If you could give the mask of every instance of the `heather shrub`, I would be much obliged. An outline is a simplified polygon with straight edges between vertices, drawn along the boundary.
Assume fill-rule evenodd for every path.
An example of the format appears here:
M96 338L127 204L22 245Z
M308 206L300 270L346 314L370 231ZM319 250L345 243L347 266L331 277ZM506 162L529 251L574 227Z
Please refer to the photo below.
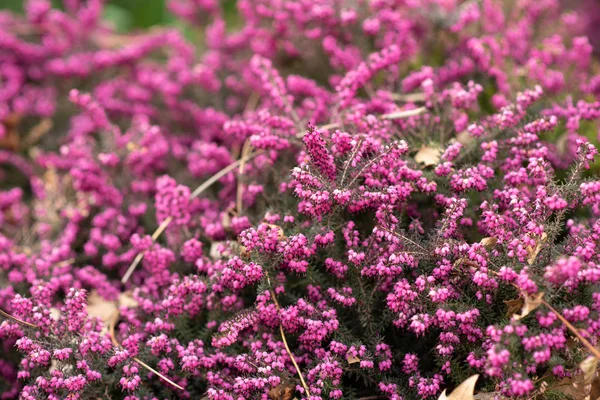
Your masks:
M226 16L219 1L171 0L168 8L205 39L190 41L174 29L117 35L102 18L102 1L65 0L61 10L45 0L27 1L25 16L0 13L0 165L0 315L2 397L28 399L124 398L129 399L205 398L214 399L414 399L439 398L472 399L474 393L499 398L596 398L599 390L600 274L600 182L595 165L600 81L585 21L592 19L579 8L564 12L556 0L520 1L237 1L236 19Z

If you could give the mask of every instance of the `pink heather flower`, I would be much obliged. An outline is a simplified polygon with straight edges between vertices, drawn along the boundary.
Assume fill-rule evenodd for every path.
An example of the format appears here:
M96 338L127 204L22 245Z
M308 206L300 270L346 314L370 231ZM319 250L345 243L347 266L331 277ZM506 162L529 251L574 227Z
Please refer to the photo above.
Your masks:
M502 1L373 1L369 2L238 0L234 25L217 0L170 0L167 7L206 40L203 46L174 29L114 33L100 0L66 0L59 10L47 0L25 1L24 15L0 12L0 281L0 307L8 316L0 321L0 339L15 346L16 355L0 362L0 373L9 399L122 397L126 399L188 397L203 392L212 400L281 397L339 399L359 393L390 398L435 398L464 372L480 375L478 388L494 388L504 397L528 397L539 390L541 372L551 386L577 370L582 350L562 321L567 320L592 341L600 334L600 294L594 292L600 278L600 185L597 175L595 127L600 119L600 78L594 41L581 36L594 25L595 8L576 5L565 11L558 0L522 1L508 13ZM520 320L508 317L518 296L543 293L561 317L542 306ZM95 305L96 294L120 311L111 327ZM144 373L142 361L164 376ZM304 384L297 379L296 368L303 370Z
M333 157L326 148L320 132L312 126L309 126L308 130L303 139L305 145L312 162L321 173L331 180L334 181L336 177L336 169Z
M577 277L578 273L582 267L582 265L579 259L575 257L570 257L568 258L562 258L558 260L554 263L546 267L544 277L546 279L550 282L558 286L562 284L566 281Z
M182 185L177 185L174 179L168 176L162 176L157 180L156 185L157 192L155 197L157 213L157 219L160 223L169 217L173 218L174 223L178 225L185 225L190 219L189 201L190 193L190 189Z

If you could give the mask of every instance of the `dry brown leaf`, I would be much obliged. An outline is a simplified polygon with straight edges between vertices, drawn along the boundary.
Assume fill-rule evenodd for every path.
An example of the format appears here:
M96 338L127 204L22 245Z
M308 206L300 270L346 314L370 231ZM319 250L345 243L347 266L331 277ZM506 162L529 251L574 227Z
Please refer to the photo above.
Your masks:
M352 364L360 362L360 359L357 357L350 355L349 355L346 357L348 364Z
M268 224L266 225L273 229L277 229L278 233L278 239L281 240L285 240L286 238L283 228L281 226L274 224Z
M485 237L487 238L483 238L480 242L487 250L492 250L490 249L494 248L498 241L498 239L494 237Z
M522 309L524 304L524 300L522 297L518 297L520 298L509 300L504 300L505 305L506 303L507 309L506 315L509 319L510 318Z
M476 383L478 379L479 375L473 375L467 379L454 389L450 395L446 395L446 391L445 389L437 400L475 400L474 395L474 391Z
M475 141L475 137L474 137L467 131L463 131L459 133L458 133L456 137L456 141L464 146L468 146L469 145Z
M547 239L547 234L544 232L534 248L530 247L532 246L527 246L526 250L528 254L527 261L530 266L534 263L537 256L541 250L543 246L543 245Z
M225 244L225 242L223 241L215 241L211 243L211 246L209 251L209 255L213 260L217 260L221 258L223 254L220 250L220 246Z
M227 230L231 228L232 218L236 216L237 216L237 211L234 205L227 208L227 209L223 214L222 212L221 222L225 230L226 229Z
M487 393L479 393L474 396L474 400L496 400L498 399L503 400L508 398L502 395L498 392L489 392Z
M417 163L422 164L426 167L436 165L439 163L440 157L442 153L441 148L432 146L427 146L423 145L416 154L414 158Z
M583 373L584 381L585 385L591 384L594 379L597 370L599 359L594 356L589 356L583 361L578 365Z
M140 305L139 304L133 297L131 291L125 291L119 295L118 302L118 307L136 308Z
M575 377L565 378L559 382L547 388L555 392L561 393L566 396L570 399L577 400L590 400L590 394L583 382L583 378L582 375L576 375Z
M5 132L4 136L0 138L0 148L10 150L17 150L20 145L20 139L17 128L22 118L20 114L16 113L11 113L2 121L0 121L3 126L4 124Z
M106 300L100 296L96 290L92 290L86 299L88 303L87 308L88 315L91 317L97 317L103 322L105 326L108 326L115 323L118 316L118 306L116 301L110 301Z
M69 373L73 370L74 366L69 363L60 361L53 359L52 358L48 372L51 373L56 370L60 370L64 373Z
M590 399L592 400L596 400L600 399L600 377L598 376L597 376L592 380L591 384L590 393Z
M294 392L295 387L293 383L288 382L284 382L269 391L268 394L269 399L274 400L290 400Z
M251 255L251 252L247 250L248 249L244 246L239 246L240 248L240 257L244 259L248 259Z
M545 292L540 292L534 295L524 294L524 303L520 314L516 314L512 317L519 320L525 317L542 304L542 300Z
M51 307L50 310L50 316L56 321L58 321L61 315L61 310L55 307Z

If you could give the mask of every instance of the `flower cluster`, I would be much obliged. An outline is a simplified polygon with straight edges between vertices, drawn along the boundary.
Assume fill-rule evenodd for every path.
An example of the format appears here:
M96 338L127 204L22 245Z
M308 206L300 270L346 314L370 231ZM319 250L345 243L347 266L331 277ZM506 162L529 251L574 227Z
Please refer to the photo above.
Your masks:
M597 160L600 82L592 46L584 35L593 15L578 9L563 11L558 0L520 1L507 8L502 0L460 1L237 0L235 24L217 0L170 0L169 10L204 33L205 44L189 43L179 31L159 29L148 33L116 34L102 18L102 0L66 0L59 10L48 0L27 0L24 16L0 12L0 371L1 398L56 399L118 398L301 399L309 400L374 397L397 399L430 399L479 373L477 390L511 398L560 392L568 380L588 389L591 378L578 365L596 350L600 333L600 184Z

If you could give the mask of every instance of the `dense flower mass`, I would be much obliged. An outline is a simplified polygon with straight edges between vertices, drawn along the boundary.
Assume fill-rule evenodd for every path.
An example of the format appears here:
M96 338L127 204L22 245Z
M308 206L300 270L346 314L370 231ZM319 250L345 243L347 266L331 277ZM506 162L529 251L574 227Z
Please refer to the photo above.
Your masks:
M27 0L24 16L0 11L0 394L3 399L206 398L213 400L385 398L394 399L434 399L478 374L476 391L500 397L585 396L600 386L596 371L600 330L600 187L597 144L600 115L600 65L585 33L593 30L590 8L563 9L558 0L370 0L238 0L234 23L218 0L170 0L169 10L200 32L205 43L190 42L177 30L155 29L147 33L118 34L103 19L103 0L65 0L59 10L48 0Z

